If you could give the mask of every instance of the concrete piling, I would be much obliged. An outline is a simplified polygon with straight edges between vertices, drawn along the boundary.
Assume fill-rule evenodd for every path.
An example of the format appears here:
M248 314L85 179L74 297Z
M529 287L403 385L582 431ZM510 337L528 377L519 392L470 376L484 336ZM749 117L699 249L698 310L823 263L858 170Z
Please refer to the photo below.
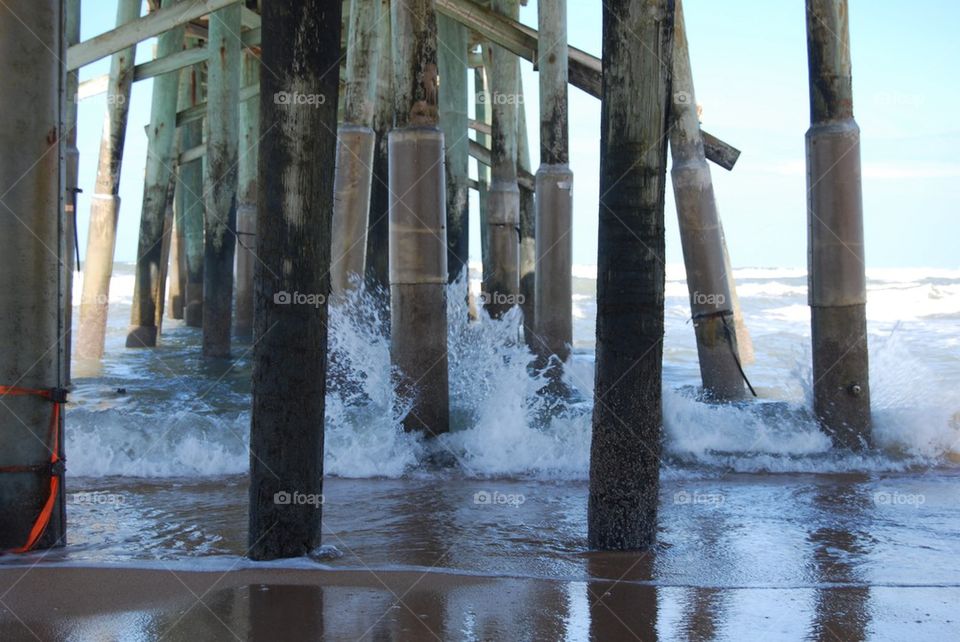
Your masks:
M107 90L107 104L99 153L97 177L92 197L87 245L83 267L84 279L79 311L78 335L74 347L78 358L98 362L103 354L107 321L110 281L112 274L120 203L119 190L129 105L135 62L135 47L130 47L112 55ZM117 8L117 26L122 25L137 19L140 14L140 0L119 0Z
M303 556L319 546L321 535L323 459L329 277L339 75L341 3L322 0L305 0L296 3L264 2L262 15L261 132L261 139L259 169L255 319L249 527L249 556L256 560ZM291 297L297 294L315 297L307 305ZM304 105L295 96L303 96L312 101Z
M593 417L588 514L588 537L590 548L606 550L642 549L653 545L656 534L662 423L662 345L664 329L664 207L667 133L673 33L674 0L606 0L603 11L603 72L605 79L615 78L617 82L603 82L601 147L595 399Z
M126 339L126 348L152 347L157 345L159 330L157 322L163 303L163 273L165 268L163 261L164 220L166 215L175 148L177 98L179 74L173 72L156 77L154 81L150 123L148 129L148 148L143 197L130 327ZM176 27L158 36L157 53L159 57L171 55L182 49L184 33L182 27ZM163 7L173 6L177 0L164 0Z
M64 150L63 129L64 80L63 3L59 0L8 0L0 5L0 104L5 124L0 130L0 320L0 517L0 550L20 552L65 544L65 532L62 404L65 400L64 343L65 254L67 249L63 203L65 178L60 159Z
M373 128L375 101L378 77L378 51L380 11L382 7L381 0L352 0L350 14L347 52L343 124L339 126L332 238L331 289L334 297L341 296L359 282L365 271L371 193L376 137Z
M492 67L490 77L490 91L486 99L492 111L491 178L487 199L487 220L491 273L484 276L482 297L485 308L492 318L499 318L518 303L519 287L519 222L520 194L517 179L517 146L518 120L517 100L519 72L519 59L507 49L493 44L492 49ZM493 0L493 10L516 21L519 12L517 0Z
M389 135L391 333L391 359L399 372L398 395L412 400L412 407L404 421L405 428L435 435L449 431L449 407L446 298L447 272L446 213L444 153L444 137L439 127L439 77L437 63L437 20L433 0L411 0L392 3L395 128Z
M210 15L207 73L207 137L204 163L205 231L204 243L203 334L203 353L204 357L223 358L230 355L232 309L237 212L239 137L239 98L241 67L241 4L234 4Z
M541 0L539 7L539 42L545 45L537 53L540 87L540 151L541 163L536 175L536 291L535 332L532 347L543 359L554 355L562 362L568 359L572 342L572 252L573 174L569 167L568 102L568 57L566 0Z
M674 37L670 145L673 162L671 176L677 210L693 323L695 331L704 396L717 401L737 400L745 396L745 388L739 358L734 314L725 258L724 243L712 182L710 169L705 156L698 116L681 2L677 0Z
M253 276L255 261L258 153L259 145L259 96L252 96L239 105L238 202L236 228L236 304L234 324L234 332L240 337L248 338L252 335L254 307ZM242 86L249 86L258 83L260 60L253 51L247 50L242 53Z
M806 6L811 116L811 126L806 135L808 206L808 271L812 332L814 412L839 447L860 448L870 444L870 401L866 315L866 286L859 140L861 132L853 116L848 4L846 0L807 0Z

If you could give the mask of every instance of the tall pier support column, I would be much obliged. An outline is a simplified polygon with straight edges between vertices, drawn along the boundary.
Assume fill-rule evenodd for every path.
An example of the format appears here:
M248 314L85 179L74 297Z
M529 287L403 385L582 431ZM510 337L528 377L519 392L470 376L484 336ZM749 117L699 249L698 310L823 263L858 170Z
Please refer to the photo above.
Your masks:
M241 6L238 2L210 15L207 93L207 137L204 167L205 207L203 337L203 356L208 357L229 357L231 344L231 325L237 216L239 96L241 64L241 44L238 35L241 30Z
M174 214L169 246L169 282L167 306L167 313L170 319L183 320L185 280L186 282L185 259L183 252L183 235L181 213L177 210L176 191L175 185L171 190L170 197L173 198Z
M67 250L63 198L65 180L59 160L63 149L62 131L63 67L62 1L58 0L8 0L0 5L0 106L5 124L0 130L0 335L0 532L0 550L28 550L65 544L62 428L64 419L59 411L64 383L64 255Z
M295 3L265 2L262 15L261 134L259 173L255 332L250 453L249 557L258 560L303 556L321 544L321 530L328 307L325 297L305 304L289 298L292 293L326 297L329 293L330 237L333 209L333 193L339 75L341 3L324 0L304 0ZM314 96L314 104L276 100L280 94Z
M544 45L537 55L540 86L540 151L541 163L536 175L537 210L536 215L536 327L533 348L543 359L555 355L562 362L568 358L572 341L572 252L573 174L569 167L568 110L568 57L566 0L539 0L539 42Z
M175 197L183 232L183 252L185 260L186 278L184 293L184 323L190 327L202 328L203 300L204 228L205 208L203 196L203 159L197 159L179 166ZM178 99L178 112L203 103L201 70L198 65L181 71L180 88ZM179 130L180 150L185 151L203 144L203 122L198 120L183 125Z
M376 137L371 185L370 204L367 234L367 246L365 270L365 280L368 287L379 293L389 293L389 217L388 213L390 201L388 167L388 133L393 125L393 97L392 30L390 16L391 0L381 0L378 45L377 83L374 101L373 127Z
M859 138L861 134L853 116L848 11L847 0L806 0L811 124L806 136L808 207L809 304L811 308L814 394L814 412L838 446L857 448L870 444L870 401L866 315L866 288Z
M469 163L467 65L468 32L466 28L448 16L438 15L438 41L439 73L442 80L439 91L440 111L440 120L445 142L447 239L447 265L449 282L455 282L469 266L469 224L468 167ZM465 279L465 288L469 288L469 281ZM466 289L463 293L464 301L467 294Z
M705 156L696 105L695 95L681 2L677 0L673 57L673 79L670 140L673 163L671 174L679 224L693 323L695 331L703 390L708 398L719 401L737 400L745 396L745 388L739 367L734 314L725 260L724 243L710 172Z
M241 337L251 337L253 330L254 302L253 277L255 261L258 150L259 146L259 96L253 96L239 106L238 202L236 228L236 316L234 322L235 333ZM259 78L260 59L251 51L242 53L242 85L247 86L257 83Z
M590 548L606 550L642 549L653 545L656 535L662 424L662 344L664 329L664 213L668 112L668 97L670 92L674 2L670 0L606 0L603 10L603 73L599 229L596 368L588 514L588 535Z
M482 297L485 308L492 318L499 318L518 303L519 285L519 220L520 194L517 179L518 87L519 61L516 55L501 46L492 45L492 70L490 78L490 92L487 99L492 111L491 180L487 197L487 220L491 273L484 276ZM517 0L493 0L493 11L517 21L519 12Z
M395 128L389 135L391 327L391 357L400 374L398 389L400 396L412 399L412 408L404 420L406 430L422 430L432 436L449 431L449 405L446 308L447 258L445 195L444 138L438 126L437 18L433 0L408 0L391 6L394 35L393 42Z
M112 55L107 90L107 103L100 146L96 181L91 203L88 237L83 270L84 276L79 312L78 334L75 343L75 352L78 358L90 362L98 362L103 355L107 321L110 282L112 275L120 202L119 189L135 58L135 46ZM121 26L140 17L141 0L119 0L117 7L117 25Z
M535 276L537 263L535 238L536 226L536 192L521 186L520 193L519 220L518 230L519 234L519 301L524 315L523 326L525 342L532 348L535 344L535 312L536 290ZM517 145L517 172L533 176L526 116L526 105L522 73L518 77L518 122Z
M77 147L77 121L79 70L74 70L66 73L64 127L65 148L64 153L65 173L64 196L65 220L64 236L67 250L64 256L65 272L64 317L65 343L64 366L64 380L69 386L71 378L71 363L73 339L73 293L74 273L77 268L76 257L78 250L76 245L77 233L76 203L79 190L78 176L79 170L79 151ZM80 39L80 27L81 11L80 0L65 0L64 39L67 48L78 43Z
M379 24L382 5L381 0L352 0L349 19L344 106L344 121L339 130L336 169L333 230L332 237L331 291L335 297L341 296L359 282L365 270L373 168L376 140L373 124L378 75Z
M481 272L481 283L485 284L493 271L490 258L489 229L488 221L489 207L489 188L491 180L491 172L489 166L477 160L478 192L478 216L480 232L481 258L482 263ZM475 68L474 73L475 105L475 112L476 120L492 130L492 110L486 98L491 94L489 76L491 67L488 46L481 43L479 49L481 57L485 64ZM490 148L492 138L489 134L477 131L476 136L476 141L485 147Z
M163 254L164 228L175 148L177 98L179 74L171 72L154 78L151 117L148 132L148 147L139 238L130 326L126 340L126 348L156 347L159 333L158 312L162 307L164 276ZM183 45L183 27L177 27L158 36L157 55L161 58L179 52ZM173 6L177 0L163 0L163 7Z

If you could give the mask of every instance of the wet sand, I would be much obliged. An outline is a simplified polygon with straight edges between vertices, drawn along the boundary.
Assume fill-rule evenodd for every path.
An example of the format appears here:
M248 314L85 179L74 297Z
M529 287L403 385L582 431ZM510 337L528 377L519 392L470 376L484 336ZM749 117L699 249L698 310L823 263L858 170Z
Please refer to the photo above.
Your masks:
M960 629L959 587L842 585L721 588L659 585L614 577L577 581L495 577L436 572L281 569L240 569L224 572L195 572L171 568L150 570L91 568L11 568L0 571L0 640L321 640L672 640L810 639L815 640L955 640ZM597 571L620 569L627 556L597 556Z

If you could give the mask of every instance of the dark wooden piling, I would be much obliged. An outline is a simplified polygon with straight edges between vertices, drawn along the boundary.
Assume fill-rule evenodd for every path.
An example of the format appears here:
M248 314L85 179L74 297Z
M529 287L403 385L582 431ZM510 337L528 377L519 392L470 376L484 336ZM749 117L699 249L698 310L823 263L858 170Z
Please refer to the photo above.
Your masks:
M252 96L240 104L239 111L238 184L238 200L236 230L236 310L233 329L238 337L248 338L252 335L254 310L253 274L256 261L255 251L259 136L259 96ZM258 83L260 60L254 51L248 49L242 53L242 86L249 86Z
M389 218L388 133L393 125L393 84L391 9L391 0L381 0L381 19L379 23L377 85L374 100L373 128L376 134L372 177L368 226L365 277L366 284L373 292L389 294Z
M148 147L143 196L130 326L126 340L126 348L156 347L159 333L157 322L163 303L163 276L165 268L163 261L164 229L172 171L174 165L177 101L179 74L171 72L154 78L150 125L147 130ZM157 57L172 55L182 49L184 33L183 27L176 27L158 36ZM177 0L164 0L163 7L173 6Z
M649 547L655 541L662 425L662 344L664 328L664 206L668 101L670 95L674 0L607 0L603 12L603 69L600 192L595 397L591 450L588 534L591 549L637 549Z
M63 201L65 181L60 160L64 150L62 101L64 92L63 5L62 0L7 0L0 4L0 107L5 121L0 134L0 343L0 551L48 548L65 543L63 444L63 416L60 411L64 384L64 301L66 240Z
M696 338L703 390L706 396L718 402L744 398L746 391L739 361L735 318L723 236L710 171L703 147L681 2L677 0L676 6L670 141L673 162L671 175L677 211L691 311Z
M256 561L305 555L320 544L326 374L329 277L339 74L341 2L306 0L297 3L271 2L263 4L260 110L261 135L259 167L257 262L255 270L255 316L249 541L249 556ZM315 97L306 105L293 96Z
M241 4L234 4L210 15L207 73L207 136L204 166L205 224L204 255L203 356L221 358L230 356L237 210L239 136L239 95L241 71Z
M444 138L439 128L439 80L437 52L437 22L433 0L410 0L392 4L394 89L394 129L389 134L391 334L391 358L399 373L398 394L413 403L403 423L408 430L422 430L434 436L449 430L449 405L446 308L447 264Z
M846 0L808 0L806 4L811 122L806 138L807 153L809 293L812 329L814 412L837 446L860 448L870 444L870 401L866 315L866 288L860 154L860 131L853 115L848 5Z
M135 47L130 47L112 55L107 90L107 104L99 152L97 176L91 202L88 237L83 268L84 277L79 312L79 321L75 352L80 359L99 361L103 354L107 320L110 281L112 276L120 202L119 189L135 58ZM137 19L140 14L141 2L137 0L121 0L117 6L117 26L122 25Z

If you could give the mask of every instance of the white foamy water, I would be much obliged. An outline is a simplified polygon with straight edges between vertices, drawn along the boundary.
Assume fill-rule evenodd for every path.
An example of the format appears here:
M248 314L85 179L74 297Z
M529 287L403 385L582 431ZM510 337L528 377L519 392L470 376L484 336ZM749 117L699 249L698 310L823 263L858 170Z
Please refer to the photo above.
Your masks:
M737 269L739 292L757 360L745 369L764 402L730 406L707 405L694 399L699 374L682 266L668 269L664 355L664 477L708 476L719 471L822 472L907 469L918 466L949 465L949 456L960 449L960 340L960 270L870 270L868 306L872 397L877 451L860 455L836 454L809 414L809 319L804 271L792 269ZM457 459L464 475L582 480L588 474L593 376L594 284L595 267L578 265L574 300L575 354L567 366L566 381L583 398L563 404L539 394L545 382L530 370L531 354L519 340L519 310L501 320L469 322L459 294L449 296L449 350L452 432L431 444L400 426L408 404L393 393L389 346L381 313L370 296L358 295L331 313L331 360L325 445L327 474L345 477L392 477L435 474L425 462L438 457ZM67 417L67 454L70 473L78 476L203 477L245 473L248 463L250 345L236 345L237 361L229 369L209 367L199 356L199 331L168 320L161 349L131 352L122 347L133 284L129 266L120 265L112 283L107 352L101 375L79 379Z

